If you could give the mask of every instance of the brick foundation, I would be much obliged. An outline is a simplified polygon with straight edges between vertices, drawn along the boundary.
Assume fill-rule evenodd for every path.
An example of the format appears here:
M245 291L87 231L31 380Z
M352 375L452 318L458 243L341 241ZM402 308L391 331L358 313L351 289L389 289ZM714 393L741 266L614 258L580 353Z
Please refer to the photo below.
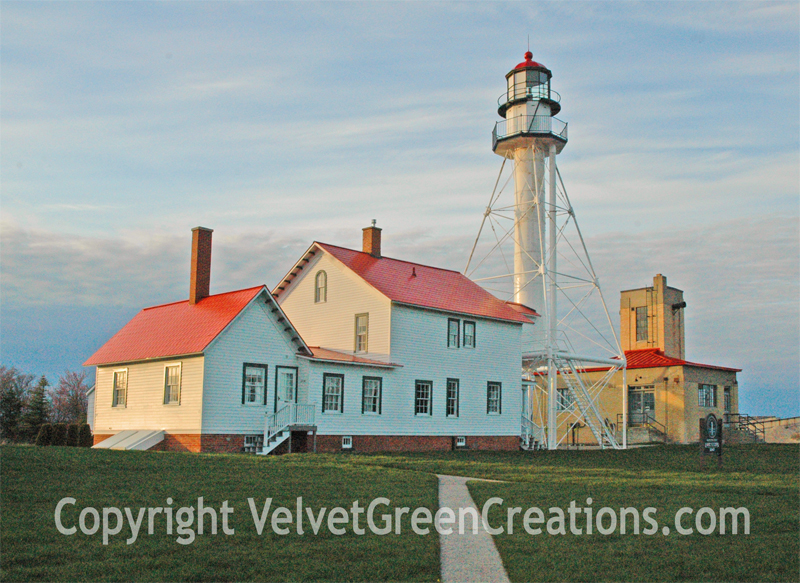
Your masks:
M519 438L515 436L466 436L466 448L455 448L454 437L448 436L404 436L352 435L353 447L349 450L341 450L342 435L317 435L316 444L317 452L333 453L345 451L351 451L363 453L380 452L413 452L463 450L509 451L519 450ZM238 453L243 451L245 436L233 434L172 434L166 433L163 441L151 448L150 451L170 451L216 453ZM292 432L292 453L313 452L313 437L303 432ZM94 434L94 444L98 444L114 434ZM288 441L277 447L273 454L288 453Z
M364 453L379 452L413 452L436 451L449 451L455 449L454 438L449 436L396 436L352 435L353 446L350 450L341 450L342 436L338 435L317 435L317 452L334 453L344 451L351 451ZM516 436L466 436L466 448L456 448L462 450L514 451L519 449L520 438Z
M93 437L93 445L95 445L113 436L115 434L94 434Z

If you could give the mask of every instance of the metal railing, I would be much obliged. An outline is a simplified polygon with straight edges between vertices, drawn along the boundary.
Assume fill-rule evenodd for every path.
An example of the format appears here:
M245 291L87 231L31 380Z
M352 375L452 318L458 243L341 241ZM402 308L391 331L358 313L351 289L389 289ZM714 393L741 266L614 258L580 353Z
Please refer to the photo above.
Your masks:
M551 90L547 84L541 84L529 86L525 83L517 83L507 91L500 95L497 100L498 106L502 107L510 102L523 99L543 99L556 102L560 102L561 96L556 92Z
M668 439L666 426L662 423L656 420L652 412L647 411L640 413L629 413L628 420L628 426L640 426L647 429L650 441L653 441L654 436L666 443ZM617 413L617 427L622 429L623 423L623 413Z
M763 421L754 418L746 414L732 413L725 413L723 417L724 426L731 427L747 433L753 437L755 441L765 441L765 426Z
M549 115L538 115L534 116L522 115L499 121L496 124L493 131L493 149L498 141L512 136L524 134L545 135L549 135L561 139L566 142L568 138L568 125L567 123Z
M544 429L535 423L531 419L524 415L521 415L521 440L524 449L544 448L546 445L546 438Z

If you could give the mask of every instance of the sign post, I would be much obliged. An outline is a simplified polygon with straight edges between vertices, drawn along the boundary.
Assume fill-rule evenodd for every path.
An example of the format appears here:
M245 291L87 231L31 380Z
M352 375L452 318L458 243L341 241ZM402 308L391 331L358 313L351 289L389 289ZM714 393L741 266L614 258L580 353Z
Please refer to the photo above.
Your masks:
M721 420L717 418L714 414L709 414L706 418L699 420L700 432L701 460L701 467L704 466L704 459L706 455L716 455L719 468L722 464L722 451L723 447L722 428Z

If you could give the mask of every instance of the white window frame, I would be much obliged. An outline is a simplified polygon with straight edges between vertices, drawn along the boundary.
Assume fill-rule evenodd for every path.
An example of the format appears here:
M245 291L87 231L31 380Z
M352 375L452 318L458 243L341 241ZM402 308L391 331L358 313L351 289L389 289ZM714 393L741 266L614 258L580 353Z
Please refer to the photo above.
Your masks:
M349 436L342 436L342 446L341 446L343 450L348 449L352 449L353 447L353 443L352 436L347 435Z
M460 346L460 336L461 324L459 319L453 318L448 318L447 323L447 347L450 349L458 349ZM453 325L455 325L455 329L453 331Z
M477 326L475 321L464 320L462 327L462 344L463 348L474 349L476 346L476 330ZM468 336L467 331L470 327L472 332L471 336ZM468 343L468 339L470 340Z
M322 414L343 414L344 385L344 375L336 373L323 373ZM337 383L327 384L333 380L338 381L338 387L333 385Z
M268 382L268 365L257 363L243 363L243 375L242 404L246 406L262 406L266 405L266 397ZM258 369L263 372L263 381L259 392L258 388L255 393L255 400L249 400L252 393L251 388L252 383L248 383L248 369Z
M382 409L382 377L363 376L362 379L362 414L367 415L381 415ZM377 388L373 385L369 390L367 386L368 383L377 383ZM374 394L368 394L368 389L370 392L374 390Z
M414 405L414 412L415 416L423 416L428 417L432 416L433 381L425 380L415 380ZM424 405L423 410L420 410L422 405ZM427 387L427 393L425 390Z
M164 365L164 385L163 404L171 406L180 405L181 401L182 383L182 362L172 363L168 363ZM177 378L178 383L177 386L177 398L173 401L171 397L172 396L169 385L169 370L176 368L178 369Z
M314 298L315 303L326 303L327 299L327 273L323 270L318 270L315 275Z
M120 369L114 369L112 376L112 407L127 408L127 396L129 377L129 368L122 368ZM123 390L123 402L119 403L117 390L117 375L124 372L125 378L125 385Z
M355 315L355 321L354 323L355 333L354 352L359 353L364 353L368 352L368 342L369 320L369 313L361 313ZM362 317L364 321L364 325L363 334L359 330L359 321Z
M502 412L502 383L494 381L487 381L487 415L500 415ZM492 392L495 388L497 396L493 397Z
M458 448L465 448L467 444L466 443L466 436L457 436L456 439L455 446Z
M455 378L448 378L446 381L446 417L451 418L459 418L460 380ZM455 394L454 399L451 393L452 388Z

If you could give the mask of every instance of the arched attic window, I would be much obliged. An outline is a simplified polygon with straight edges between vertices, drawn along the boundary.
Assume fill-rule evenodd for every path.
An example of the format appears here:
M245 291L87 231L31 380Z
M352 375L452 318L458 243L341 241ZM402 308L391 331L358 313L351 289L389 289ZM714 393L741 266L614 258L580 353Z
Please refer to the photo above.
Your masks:
M315 303L322 303L326 302L327 298L327 275L325 271L321 270L316 273L315 280Z

